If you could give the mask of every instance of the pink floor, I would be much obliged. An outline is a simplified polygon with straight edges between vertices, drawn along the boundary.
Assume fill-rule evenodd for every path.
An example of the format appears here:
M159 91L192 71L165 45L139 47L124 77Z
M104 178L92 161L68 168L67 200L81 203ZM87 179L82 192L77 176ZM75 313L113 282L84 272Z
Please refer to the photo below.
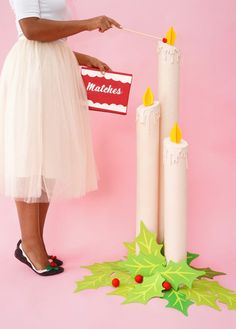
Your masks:
M77 294L73 292L76 280L89 273L86 269L82 269L79 265L86 265L97 262L117 260L125 255L126 251L122 244L123 241L131 241L134 233L134 221L129 219L132 215L128 210L125 215L125 209L119 208L115 215L110 206L96 209L99 205L99 199L93 194L88 198L78 202L67 202L56 206L52 204L48 214L48 221L46 225L46 239L49 250L63 259L65 263L65 273L52 277L40 277L13 257L13 253L18 236L16 211L11 201L4 201L8 211L1 214L0 253L1 270L0 275L0 327L6 329L20 328L24 329L53 328L61 329L70 328L90 329L95 328L117 328L143 329L148 327L183 328L221 328L228 322L227 328L231 329L235 328L236 320L236 311L229 311L222 305L221 312L202 306L190 306L188 318L177 311L163 307L167 302L153 298L147 305L135 304L121 305L123 298L116 296L108 296L105 294L113 288L101 288L97 290L88 290ZM213 229L210 235L203 233L199 240L192 232L191 251L202 253L201 257L195 264L201 266L210 266L217 270L223 270L230 274L219 279L224 286L236 290L236 278L235 255L232 248L234 233L230 232L222 245ZM94 216L94 212L99 211L99 222ZM92 210L90 206L92 198L94 204Z

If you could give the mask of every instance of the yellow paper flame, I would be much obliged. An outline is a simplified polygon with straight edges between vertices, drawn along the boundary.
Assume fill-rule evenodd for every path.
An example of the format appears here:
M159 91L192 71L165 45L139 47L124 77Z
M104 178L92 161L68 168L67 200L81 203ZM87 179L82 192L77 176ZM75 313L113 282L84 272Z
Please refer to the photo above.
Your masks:
M179 144L182 138L182 133L180 127L179 128L178 123L175 123L170 133L170 138L173 143L175 143Z
M150 87L148 87L143 97L143 102L144 106L150 106L154 104L154 96L152 91Z
M175 43L176 37L176 33L173 27L170 27L169 31L166 33L167 43L170 45L174 45Z

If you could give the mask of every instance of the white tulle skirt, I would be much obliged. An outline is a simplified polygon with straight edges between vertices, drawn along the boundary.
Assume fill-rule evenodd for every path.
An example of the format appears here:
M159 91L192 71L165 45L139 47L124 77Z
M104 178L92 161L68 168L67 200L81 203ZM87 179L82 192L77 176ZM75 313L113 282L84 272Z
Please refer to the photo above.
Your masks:
M48 42L43 42L28 40L22 35L12 47L6 57L2 69L0 79L0 194L4 196L29 203L36 202L48 202L68 198L80 197L91 191L98 189L99 175L94 155L86 92L80 72L80 68L73 52L65 40L59 40Z

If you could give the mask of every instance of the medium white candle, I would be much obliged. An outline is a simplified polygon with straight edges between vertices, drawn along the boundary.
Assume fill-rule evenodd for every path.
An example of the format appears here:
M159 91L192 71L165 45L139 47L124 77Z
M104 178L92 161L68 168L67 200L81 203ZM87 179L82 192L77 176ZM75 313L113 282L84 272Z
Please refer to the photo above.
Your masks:
M136 131L137 147L136 151L137 163L137 184L136 189L137 193L136 198L136 233L139 234L140 222L142 220L149 230L153 231L156 235L158 222L157 220L158 216L158 189L159 167L159 129L160 105L158 101L154 101L154 97L150 88L148 88L143 98L144 104L138 107L136 113Z
M168 263L171 260L175 262L178 262L186 259L187 250L186 246L187 242L186 240L187 236L186 228L187 224L187 175L188 161L187 157L188 151L188 143L182 139L182 135L177 123L172 130L171 138L168 137L164 139L164 148L163 152L164 168L164 243L165 255Z
M164 138L168 137L173 124L178 121L179 117L179 79L180 57L180 51L174 45L176 35L172 27L167 34L167 43L161 42L158 43L158 96L161 106L160 136L160 167L159 190L159 194L160 198L159 203L158 230L158 242L162 243L164 239L164 179L163 156L163 142Z

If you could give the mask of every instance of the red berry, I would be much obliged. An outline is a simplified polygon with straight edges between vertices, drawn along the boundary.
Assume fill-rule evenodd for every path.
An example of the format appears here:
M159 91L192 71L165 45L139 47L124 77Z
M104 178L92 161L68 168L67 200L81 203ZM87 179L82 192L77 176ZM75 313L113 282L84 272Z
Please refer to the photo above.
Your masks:
M163 38L162 41L163 43L167 43L167 38Z
M58 265L54 262L50 262L50 264L52 267L56 267Z
M120 284L120 280L118 278L114 278L112 281L112 285L115 287L118 287Z
M173 287L172 286L169 282L165 281L162 283L162 286L166 289L164 290L169 290Z
M135 281L138 283L142 283L143 281L143 276L138 274L138 275L135 276Z

